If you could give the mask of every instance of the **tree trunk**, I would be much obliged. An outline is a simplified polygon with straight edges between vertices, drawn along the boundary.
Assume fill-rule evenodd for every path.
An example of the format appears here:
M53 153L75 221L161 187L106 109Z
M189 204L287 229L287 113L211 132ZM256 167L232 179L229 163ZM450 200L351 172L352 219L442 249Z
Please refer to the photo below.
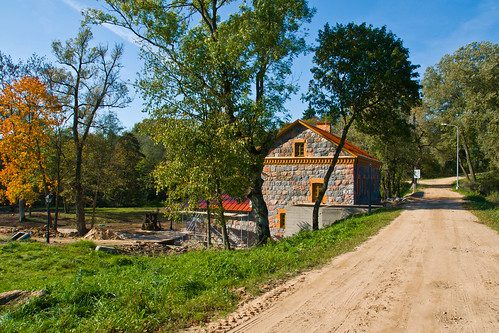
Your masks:
M59 199L58 190L56 190L55 201L54 206L55 204L54 218L53 229L56 233L58 228L59 208Z
M86 227L85 220L84 210L85 206L84 198L84 194L82 182L82 154L83 146L78 144L75 145L76 150L75 169L75 185L74 183L75 192L76 220L77 234L80 236L84 236L88 231Z
M98 196L98 192L96 191L94 191L94 195L92 203L92 214L91 225L91 229L93 229L95 224L95 215L96 207Z
M464 149L467 163L468 165L470 179L472 184L475 184L476 182L476 178L474 168L472 162L470 158L469 150L465 140L464 135L461 135L462 145Z
M56 142L56 181L57 183L55 189L55 201L54 205L55 205L54 219L53 228L56 233L57 231L58 226L59 210L59 198L61 186L61 157L62 153L61 148L61 137L60 130L59 128L58 138Z
M19 222L22 223L26 222L25 207L25 201L22 199L20 199L19 202Z
M337 163L341 152L345 143L347 134L349 129L355 118L351 117L347 124L343 129L341 138L334 155L333 160L326 173L324 177L324 181L319 193L318 197L314 205L312 219L312 230L319 230L319 222L318 217L319 213L319 209L325 194L328 187L328 183Z
M468 173L464 167L463 163L462 162L461 157L459 157L459 163L461 170L467 179L469 183L470 182L471 184L471 180L470 177Z
M231 249L228 234L225 218L224 213L223 202L220 193L217 193L218 206L219 217L222 229L223 242L224 244L225 249L229 250ZM218 189L217 192L219 192Z
M263 196L262 188L264 181L261 175L263 168L263 162L259 169L259 173L255 172L252 188L248 196L250 200L252 205L252 209L255 216L256 232L258 238L257 245L261 245L266 243L271 236L270 232L268 214L268 209Z
M211 201L207 200L207 248L211 248L211 237L212 239L211 230L211 217L210 202Z

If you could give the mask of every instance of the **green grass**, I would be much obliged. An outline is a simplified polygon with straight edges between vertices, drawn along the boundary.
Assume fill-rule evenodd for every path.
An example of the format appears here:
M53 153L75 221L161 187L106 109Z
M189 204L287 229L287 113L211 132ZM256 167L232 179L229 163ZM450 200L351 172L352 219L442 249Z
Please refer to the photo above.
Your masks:
M157 257L114 255L94 251L94 243L85 241L63 246L53 246L32 242L17 242L0 244L0 292L16 289L34 290L43 289L47 291L46 295L32 300L25 304L0 307L0 326L3 332L96 332L116 332L175 331L193 324L204 322L218 314L224 314L234 310L238 302L236 289L243 287L250 293L258 294L260 285L284 280L302 271L325 263L335 256L350 250L377 232L400 214L400 210L380 210L370 215L351 217L317 232L306 231L287 239L260 247L237 251L203 250L177 255Z
M499 232L499 205L489 200L485 197L475 192L470 190L465 187L461 187L458 192L464 195L465 205L466 208L476 215L480 222Z
M455 190L456 183L454 182L452 185L454 190L464 195L465 205L466 209L470 210L478 219L482 223L486 225L499 232L499 205L497 202L497 198L491 196L487 198L476 191L471 190L468 182L464 181L460 182L461 187L457 190Z

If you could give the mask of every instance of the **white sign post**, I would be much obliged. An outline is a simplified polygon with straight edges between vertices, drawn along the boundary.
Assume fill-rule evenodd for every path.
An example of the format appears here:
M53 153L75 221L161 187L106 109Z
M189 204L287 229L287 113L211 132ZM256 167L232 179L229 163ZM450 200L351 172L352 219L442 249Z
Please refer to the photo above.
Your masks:
M420 169L414 169L414 175L413 173L414 180L412 186L412 192L414 193L416 191L417 187L417 180L421 178L421 174Z

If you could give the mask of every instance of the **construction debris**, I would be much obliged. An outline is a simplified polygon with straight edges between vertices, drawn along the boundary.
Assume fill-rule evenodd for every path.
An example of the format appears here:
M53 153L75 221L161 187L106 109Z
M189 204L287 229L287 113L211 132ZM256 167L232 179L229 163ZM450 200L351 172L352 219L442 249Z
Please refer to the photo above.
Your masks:
M120 233L109 229L93 228L86 234L83 238L87 240L125 240L128 238L122 233Z
M96 245L95 251L99 251L108 253L113 254L118 254L119 252L116 248L112 247L104 246L99 246L101 245L97 246Z
M11 238L10 240L13 241L17 241L26 240L30 238L31 238L31 232L16 232Z

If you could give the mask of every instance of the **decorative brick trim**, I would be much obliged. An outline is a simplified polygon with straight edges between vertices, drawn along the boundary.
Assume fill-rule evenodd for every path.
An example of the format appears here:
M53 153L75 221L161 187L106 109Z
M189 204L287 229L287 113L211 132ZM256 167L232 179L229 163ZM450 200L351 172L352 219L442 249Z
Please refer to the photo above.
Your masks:
M330 157L267 157L264 161L264 165L285 165L290 164L294 165L299 164L331 164L334 158ZM355 164L357 159L356 157L339 157L337 164Z

